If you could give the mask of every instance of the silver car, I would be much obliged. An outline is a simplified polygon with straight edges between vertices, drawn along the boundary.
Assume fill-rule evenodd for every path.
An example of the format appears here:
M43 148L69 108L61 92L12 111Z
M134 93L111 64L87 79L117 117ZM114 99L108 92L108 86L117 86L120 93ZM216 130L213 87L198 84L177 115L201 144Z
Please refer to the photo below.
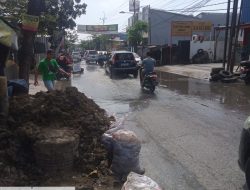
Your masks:
M98 54L96 50L87 50L85 54L85 57L86 63L91 64L91 63L96 64L98 59Z
M80 62L81 60L81 56L80 52L72 52L72 58L74 62Z

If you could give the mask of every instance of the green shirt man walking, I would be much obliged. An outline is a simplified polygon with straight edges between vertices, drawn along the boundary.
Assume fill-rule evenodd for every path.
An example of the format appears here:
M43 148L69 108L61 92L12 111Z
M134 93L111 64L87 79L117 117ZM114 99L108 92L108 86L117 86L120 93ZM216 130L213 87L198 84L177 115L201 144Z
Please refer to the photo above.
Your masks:
M37 81L38 76L38 72L42 74L42 77L44 84L48 91L52 91L55 89L54 86L54 82L56 79L56 72L58 71L63 73L69 76L70 76L70 73L65 72L64 70L60 68L56 60L54 59L52 59L52 50L49 50L48 49L46 58L42 59L39 64L35 73L35 78L34 85L37 86L38 84L38 79Z

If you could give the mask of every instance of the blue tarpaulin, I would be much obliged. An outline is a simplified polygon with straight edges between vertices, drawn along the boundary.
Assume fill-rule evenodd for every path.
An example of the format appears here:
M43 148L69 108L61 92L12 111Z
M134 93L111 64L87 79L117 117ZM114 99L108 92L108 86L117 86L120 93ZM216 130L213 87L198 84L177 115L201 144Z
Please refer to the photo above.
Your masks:
M242 9L241 20L241 24L250 24L250 0L242 0Z
M19 79L15 80L9 80L7 85L8 87L8 96L16 96L22 94L27 94L28 92L28 86L27 82L23 79Z

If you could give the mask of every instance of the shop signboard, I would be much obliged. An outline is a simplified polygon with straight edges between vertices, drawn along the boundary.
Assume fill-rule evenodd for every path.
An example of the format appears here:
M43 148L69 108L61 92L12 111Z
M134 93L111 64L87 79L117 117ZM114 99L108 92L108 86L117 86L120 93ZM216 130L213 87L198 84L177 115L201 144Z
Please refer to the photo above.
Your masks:
M77 30L80 33L97 34L117 34L118 32L118 24L115 24L111 25L78 25Z
M173 22L172 23L172 36L191 36L192 34L192 22L190 21L175 21Z
M172 24L172 36L191 36L193 31L200 31L204 32L211 31L212 27L212 23L208 21L173 21Z
M212 23L208 21L192 21L192 30L195 31L211 31L212 27Z
M36 32L38 30L39 20L39 16L35 16L26 14L23 14L22 17L22 26L23 30L27 30L29 31Z

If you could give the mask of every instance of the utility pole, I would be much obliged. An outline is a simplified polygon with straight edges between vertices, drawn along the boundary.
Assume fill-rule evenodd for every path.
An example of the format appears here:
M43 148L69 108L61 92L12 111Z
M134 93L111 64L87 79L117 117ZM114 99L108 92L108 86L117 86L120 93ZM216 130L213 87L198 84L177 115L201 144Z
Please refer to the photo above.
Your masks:
M224 47L223 62L223 68L225 69L227 54L228 35L229 27L230 10L231 1L232 0L228 0L227 9L226 23L225 36Z
M242 0L241 1L241 3L239 13L237 24L235 31L236 30L235 38L233 42L234 44L232 54L232 59L233 61L230 66L230 71L233 72L234 66L235 64L236 50L238 42L238 37L240 29L240 23L242 11Z
M105 12L103 12L103 17L100 18L100 21L101 19L103 26L105 23L105 22L107 19L105 15Z
M137 0L133 0L133 7L134 11L133 16L133 27L135 24L135 17L136 13L135 6L135 1Z
M228 54L228 58L227 71L229 71L229 69L232 73L233 72L233 68L235 60L234 61L234 56L232 56L233 53L235 49L235 45L234 41L235 43L236 31L236 26L237 14L238 4L238 0L234 0L233 5L233 10L231 23L230 36L229 45Z
M148 39L148 44L151 45L151 22L150 9L150 4L148 7L148 37L149 41Z
M19 65L19 76L21 79L25 79L28 84L29 84L29 77L30 65L34 60L34 41L36 32L26 30L22 29L23 40L22 41L21 47L18 53ZM40 16L41 13L45 7L44 0L29 0L28 5L27 14L29 15L36 16Z

